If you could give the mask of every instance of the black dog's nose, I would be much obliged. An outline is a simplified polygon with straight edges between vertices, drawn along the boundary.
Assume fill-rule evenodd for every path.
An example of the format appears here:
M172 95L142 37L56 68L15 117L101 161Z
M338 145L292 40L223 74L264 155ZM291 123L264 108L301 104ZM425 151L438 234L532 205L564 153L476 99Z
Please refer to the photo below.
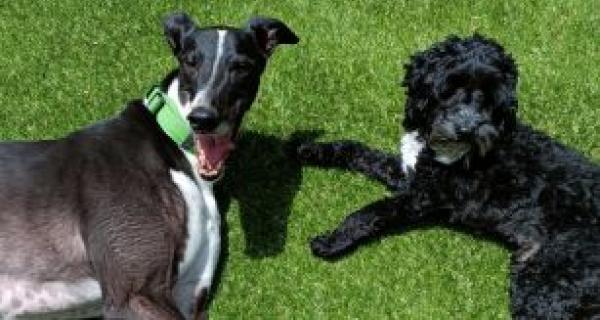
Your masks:
M465 136L471 134L475 126L465 125L461 125L463 126L458 126L455 131L458 136Z
M219 118L217 113L215 110L203 107L197 107L188 115L188 119L190 123L193 130L198 132L205 133L211 133L218 126L219 122Z
M484 119L481 114L481 113L477 111L479 108L478 106L466 105L459 105L458 111L454 112L449 118L454 125L454 130L456 135L460 137L465 137L474 134L478 127L483 123Z

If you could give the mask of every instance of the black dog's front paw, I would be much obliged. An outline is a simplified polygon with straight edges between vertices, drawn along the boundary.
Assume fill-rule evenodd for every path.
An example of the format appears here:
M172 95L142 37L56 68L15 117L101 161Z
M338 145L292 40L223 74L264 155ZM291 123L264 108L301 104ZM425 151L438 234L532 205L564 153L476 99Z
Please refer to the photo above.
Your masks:
M315 237L310 241L310 245L313 255L324 258L330 257L331 255L331 250L330 239L328 235L320 235L316 237Z
M306 143L302 143L298 145L295 151L295 157L300 163L305 164L312 164L318 161L321 157L321 152L319 144L310 142Z
M290 158L294 159L302 164L312 164L319 156L319 144L313 141L317 138L323 133L319 131L309 131L305 132L303 131L301 132L296 132L291 136L289 140L286 144L286 152Z
M340 241L334 234L332 235L320 235L315 237L311 240L310 245L313 255L326 259L333 259L338 257L346 253L349 247L344 241Z

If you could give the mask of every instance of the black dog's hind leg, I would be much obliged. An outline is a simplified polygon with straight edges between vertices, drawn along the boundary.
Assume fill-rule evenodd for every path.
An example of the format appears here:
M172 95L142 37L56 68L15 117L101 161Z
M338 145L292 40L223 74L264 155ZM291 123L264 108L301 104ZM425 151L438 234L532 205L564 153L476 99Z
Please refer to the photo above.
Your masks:
M343 222L333 231L313 238L310 245L314 255L324 258L335 258L347 253L354 249L362 243L376 237L381 236L394 229L400 227L410 228L438 221L438 211L427 208L411 208L408 204L412 203L398 196L393 198L386 198L370 204L347 216Z
M372 149L358 142L345 140L326 143L302 143L297 146L296 151L296 158L303 164L327 168L334 168L358 172L370 178L378 181L386 185L389 189L396 190L400 188L404 174L402 170L400 157Z
M553 320L566 319L585 320L600 319L600 228L573 228L562 233L553 235L544 241L537 253L524 262L518 259L512 259L510 285L512 319L548 319Z

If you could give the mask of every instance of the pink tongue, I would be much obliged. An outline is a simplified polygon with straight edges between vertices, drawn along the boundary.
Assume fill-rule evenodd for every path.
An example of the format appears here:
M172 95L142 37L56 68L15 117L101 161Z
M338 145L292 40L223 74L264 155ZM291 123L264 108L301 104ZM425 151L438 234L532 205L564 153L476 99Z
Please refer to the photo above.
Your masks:
M219 163L227 157L229 153L233 148L233 144L229 136L225 135L205 135L197 134L196 138L198 146L202 151L207 162L210 168L208 169L218 169Z

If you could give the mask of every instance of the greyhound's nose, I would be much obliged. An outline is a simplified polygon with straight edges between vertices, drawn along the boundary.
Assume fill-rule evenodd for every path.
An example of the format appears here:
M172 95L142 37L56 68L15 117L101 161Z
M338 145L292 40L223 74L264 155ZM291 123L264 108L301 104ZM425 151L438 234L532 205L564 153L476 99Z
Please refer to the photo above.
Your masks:
M219 123L219 118L217 113L215 110L203 107L197 107L188 115L188 119L190 123L193 130L197 132L204 133L211 133L215 130Z

